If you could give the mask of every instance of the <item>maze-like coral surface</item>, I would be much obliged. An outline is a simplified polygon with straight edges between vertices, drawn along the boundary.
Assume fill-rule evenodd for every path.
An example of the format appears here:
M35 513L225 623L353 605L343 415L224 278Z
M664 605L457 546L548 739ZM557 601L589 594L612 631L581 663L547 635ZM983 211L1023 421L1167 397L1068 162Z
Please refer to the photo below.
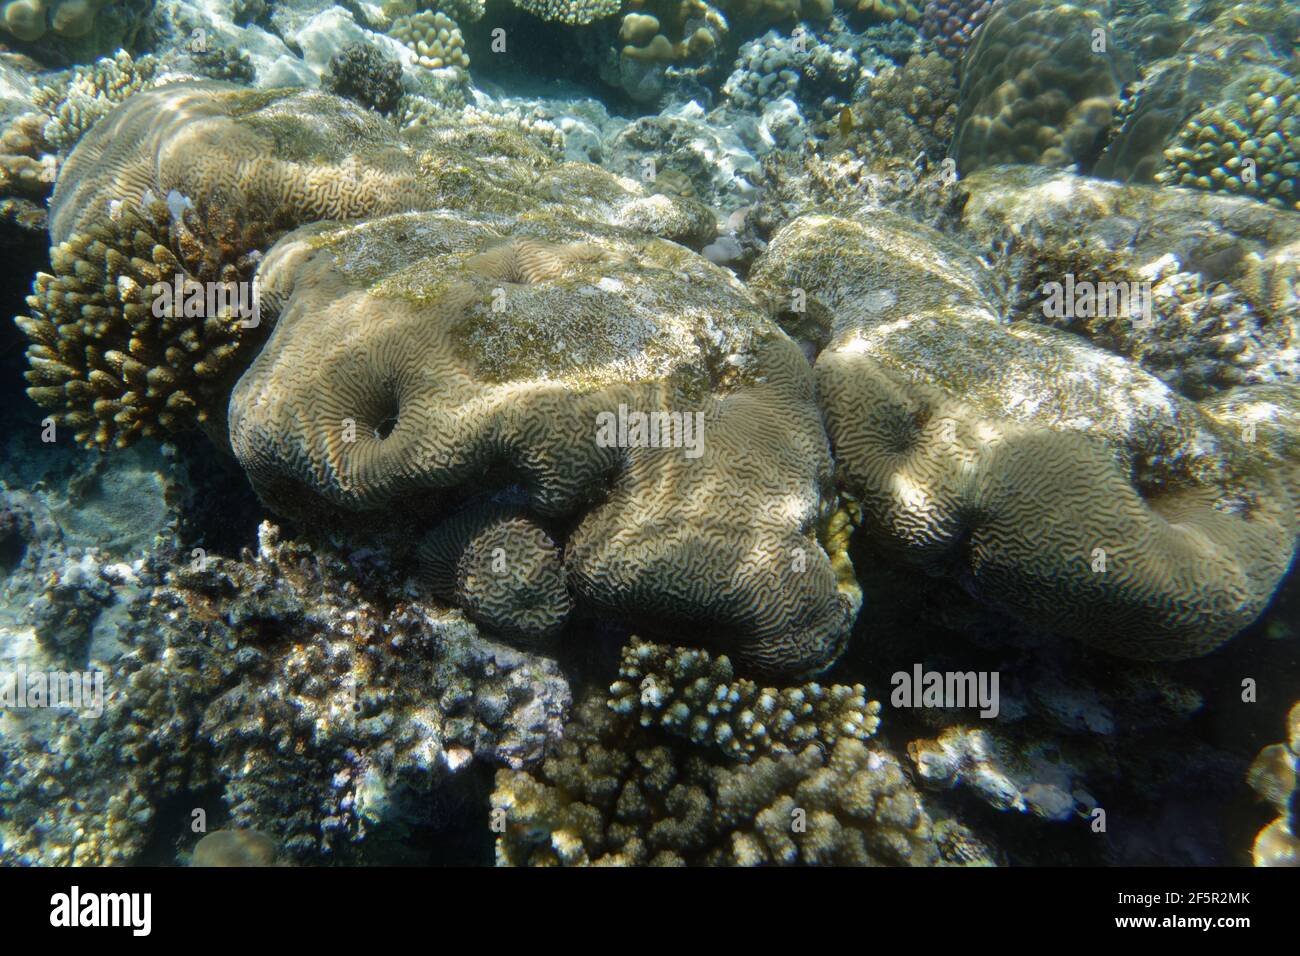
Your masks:
M830 314L832 340L817 361L818 386L842 488L857 501L862 529L876 542L926 567L958 577L973 594L1050 632L1067 633L1118 654L1143 659L1177 659L1208 653L1259 615L1290 564L1296 541L1296 503L1290 491L1296 461L1276 457L1134 366L1072 336L1024 324L1005 325L979 291L981 263L949 248L946 239L905 220L876 216L870 223L809 215L778 232L755 273L776 285L805 281L804 292ZM1287 429L1287 417L1274 414L1259 427ZM930 255L899 256L900 249L929 244Z

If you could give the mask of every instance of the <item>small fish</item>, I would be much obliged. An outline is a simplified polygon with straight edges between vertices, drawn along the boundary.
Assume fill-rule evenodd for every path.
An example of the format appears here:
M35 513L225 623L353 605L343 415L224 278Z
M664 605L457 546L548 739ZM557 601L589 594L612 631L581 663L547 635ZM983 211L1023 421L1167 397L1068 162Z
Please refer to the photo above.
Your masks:
M854 119L850 108L846 106L840 112L838 120L838 126L841 137L846 137L854 130Z

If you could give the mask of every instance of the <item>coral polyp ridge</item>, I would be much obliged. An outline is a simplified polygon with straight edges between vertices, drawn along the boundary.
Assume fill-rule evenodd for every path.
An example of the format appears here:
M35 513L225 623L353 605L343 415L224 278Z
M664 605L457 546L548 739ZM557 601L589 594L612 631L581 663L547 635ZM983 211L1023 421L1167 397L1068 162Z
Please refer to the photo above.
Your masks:
M66 491L21 463L0 470L0 572L4 583L0 664L99 669L116 688L100 723L0 718L0 860L27 863L127 863L153 852L164 806L183 794L216 794L221 829L176 848L194 865L405 862L444 825L421 794L489 803L507 822L488 837L498 865L983 865L1042 860L1015 835L1018 817L1081 828L1108 799L1151 816L1199 770L1257 793L1269 821L1233 862L1296 864L1296 711L1253 762L1190 731L1217 662L1277 661L1299 634L1293 565L1300 534L1300 210L1293 21L1271 0L1222 5L1178 25L1120 4L1038 2L523 2L507 19L573 38L575 58L645 116L627 121L591 99L565 107L475 87L502 12L477 2L396 2L326 10L169 0L151 14L95 3L15 1L0 6L0 26L28 50L83 63L46 80L22 77L32 95L0 131L0 227L48 234L49 252L14 323L26 344L25 389L50 445L103 452L67 465ZM1004 679L986 710L889 692L913 667ZM214 487L260 526L256 547L210 546ZM148 474L138 536L97 539L72 517L80 510L121 522L137 475ZM1077 853L1079 863L1150 861L1151 847L1117 840ZM159 48L100 49L147 25Z

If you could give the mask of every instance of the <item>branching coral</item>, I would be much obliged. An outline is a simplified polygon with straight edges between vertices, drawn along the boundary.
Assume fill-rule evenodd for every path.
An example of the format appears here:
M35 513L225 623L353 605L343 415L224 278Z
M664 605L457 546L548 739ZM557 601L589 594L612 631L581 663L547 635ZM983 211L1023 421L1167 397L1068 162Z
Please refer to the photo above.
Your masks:
M102 58L92 65L75 68L66 82L38 88L33 98L33 105L49 117L44 129L45 138L63 152L70 151L89 128L118 104L138 92L149 87L159 72L158 60L148 55L135 59L125 51L119 51L111 58Z
M666 746L658 737L609 712L598 697L581 704L555 752L533 773L499 772L492 805L504 813L505 831L497 840L497 863L508 865L879 865L928 865L990 861L990 853L970 831L950 821L933 819L893 755L847 736L828 748L810 745L797 752L764 755L747 764L731 764L715 754Z
M212 555L175 566L159 581L160 569L147 569L147 587L125 612L121 653L106 667L104 712L97 720L52 713L50 724L0 736L0 813L6 838L0 856L6 864L101 865L137 862L161 825L165 802L181 793L216 792L221 800L198 804L237 827L262 830L277 841L285 859L302 863L392 861L382 836L405 826L432 825L430 797L476 760L520 769L540 759L546 741L557 736L570 703L568 686L554 663L484 639L459 615L408 602L378 604L348 561L323 546L281 541L274 526L262 525L257 552L237 561Z
M622 0L513 0L516 6L544 20L561 22L576 25L588 24L600 19L617 14L622 6Z
M841 138L854 155L880 160L886 156L910 162L922 153L936 161L940 159L953 133L956 114L957 87L950 65L936 53L912 58L903 67L887 67L871 79L867 96L852 106L852 130Z
M823 685L815 682L781 689L760 686L750 680L737 678L728 659L699 650L664 646L633 638L622 652L618 681L611 686L610 709L622 715L638 714L641 726L656 726L701 745L715 745L732 758L741 760L776 752L797 752L812 742L831 748L840 738L868 740L879 725L880 703L866 700L863 685Z
M96 126L64 166L51 206L52 273L37 276L30 315L17 321L29 339L29 394L85 445L126 445L141 435L161 435L221 413L227 375L262 335L251 279L257 253L294 222L357 215L433 202L379 120L344 101L310 93L262 93L197 82L148 91Z

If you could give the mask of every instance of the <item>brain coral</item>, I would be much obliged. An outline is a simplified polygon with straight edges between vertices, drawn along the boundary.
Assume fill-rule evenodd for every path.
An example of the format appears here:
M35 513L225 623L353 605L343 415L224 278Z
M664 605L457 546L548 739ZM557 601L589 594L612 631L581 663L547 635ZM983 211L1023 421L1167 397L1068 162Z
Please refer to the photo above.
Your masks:
M29 395L87 445L128 444L141 435L162 435L219 411L229 384L225 379L264 332L250 307L256 253L291 225L430 204L434 201L384 121L344 100L310 92L263 92L210 83L183 83L151 90L136 96L94 126L63 166L51 204L52 274L39 274L29 303L33 315L16 320L29 339ZM166 287L182 290L181 302L158 295ZM220 287L225 308L206 292Z
M568 205L502 219L431 213L384 216L356 226L311 226L285 237L268 253L260 275L268 299L283 301L272 336L230 395L230 442L258 492L279 510L302 512L314 504L372 513L419 501L430 507L471 489L521 487L534 517L571 521L573 529L563 546L568 583L586 604L665 626L708 625L701 637L755 669L801 673L825 667L841 650L856 606L856 588L817 543L825 518L830 464L805 359L728 274L679 246L594 222L574 222Z
M1262 611L1291 562L1296 540L1296 503L1276 462L1228 426L1133 365L1071 336L1028 324L1005 325L981 292L983 265L913 222L876 214L868 223L817 215L800 218L778 232L755 271L756 280L776 289L798 287L830 318L830 344L817 359L818 386L842 487L858 501L860 527L873 543L937 573L953 575L974 595L1044 631L1067 634L1112 652L1139 659L1179 659L1207 653L1251 623Z
M503 634L530 639L547 638L564 627L573 603L566 588L561 553L551 535L520 508L497 504L463 509L426 536L420 547L421 576L440 597L457 602L477 622Z
M815 672L831 663L845 644L859 598L846 558L828 530L835 522L830 460L806 360L731 274L653 232L701 244L713 236L712 214L698 204L644 191L592 166L553 163L541 147L499 126L471 124L415 131L406 143L380 118L322 93L244 92L216 84L181 84L138 95L102 121L69 157L52 213L56 274L38 279L33 316L19 320L30 339L31 391L89 444L121 443L204 418L219 424L217 403L252 351L232 315L154 314L141 291L170 274L230 280L257 264L259 327L277 327L229 394L229 441L259 494L282 513L410 513L426 517L472 493L495 489L526 502L527 513L460 549L454 589L474 614L509 632L549 633L568 612L556 562L562 546L564 583L581 602L659 627L701 626L702 637L758 671ZM525 559L517 593L507 602L482 566L498 549ZM544 537L539 522L555 521L563 539ZM309 220L261 255L271 236Z
M1041 296L1041 283L1072 273L1079 279L1148 283L1153 321L1138 324L1112 314L1074 317L1067 326L1097 344L1132 358L1192 398L1236 385L1300 380L1300 217L1246 198L1133 184L1125 185L1043 168L1019 167L981 171L961 180L967 195L961 223L974 238L992 248L1010 241L1013 260L1039 275L1008 275L1005 280L1033 296ZM1040 303L1023 318L1044 319Z
M1132 63L1115 43L1106 38L1107 22L1095 8L1070 3L1044 4L1037 0L1003 0L988 16L964 58L957 127L950 151L963 174L997 163L1020 163L1062 166L1077 163L1086 169L1102 151L1123 86L1135 77ZM1100 35L1105 46L1097 49Z

